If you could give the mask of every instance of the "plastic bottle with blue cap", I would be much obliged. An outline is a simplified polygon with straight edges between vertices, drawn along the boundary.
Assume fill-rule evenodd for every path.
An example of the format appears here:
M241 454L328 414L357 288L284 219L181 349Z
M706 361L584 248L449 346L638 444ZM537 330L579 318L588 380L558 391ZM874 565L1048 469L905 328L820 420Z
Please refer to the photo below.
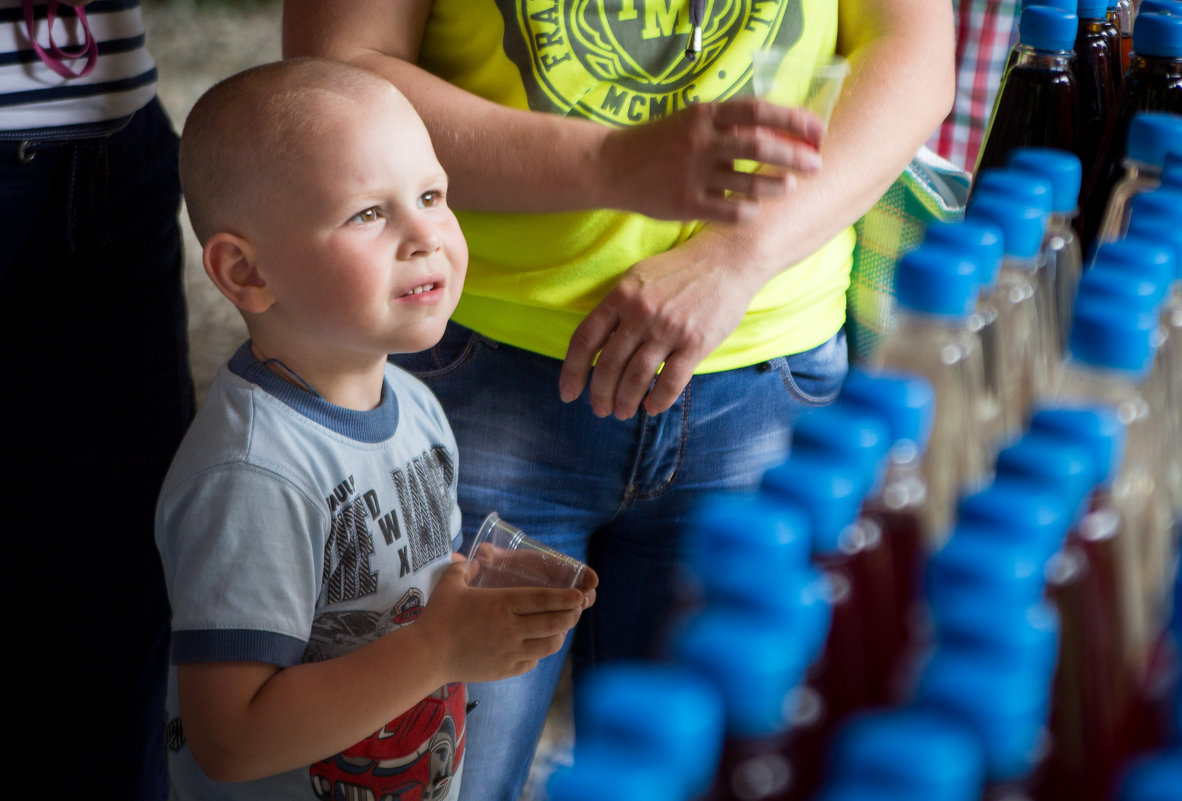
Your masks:
M896 271L897 324L870 359L873 369L889 369L921 376L931 384L939 401L933 417L930 439L923 462L923 473L928 492L927 511L931 533L937 544L945 537L952 520L957 495L986 481L988 470L980 421L988 414L978 406L987 400L984 391L984 364L980 339L968 326L977 297L977 265L967 254L942 246L924 244L901 258Z
M651 752L640 754L626 744L597 742L575 747L570 765L560 767L547 778L546 793L549 801L598 801L609 798L619 801L686 801L687 797L680 792L680 782L670 780L670 773L677 765L654 756Z
M1127 232L1130 214L1130 204L1133 197L1159 187L1166 157L1172 151L1182 152L1182 114L1162 111L1144 111L1135 115L1129 125L1122 175L1109 192L1097 235L1097 242L1113 241L1120 238Z
M1127 766L1120 780L1116 801L1173 801L1178 798L1179 789L1182 785L1182 749L1176 748L1164 749L1140 755Z
M1014 62L1002 77L974 173L1004 165L1010 151L1020 146L1048 146L1075 152L1078 141L1079 95L1075 68L1074 44L1079 21L1074 13L1044 6L1034 5L1022 9L1019 20L1019 35Z
M621 747L665 769L664 783L679 786L674 797L678 799L705 799L715 781L724 737L723 698L707 678L685 666L670 663L621 661L600 665L581 677L578 689L574 696L574 719L578 748L585 752L588 745L599 744Z
M912 639L917 605L920 601L920 576L930 548L934 548L935 538L927 511L928 490L922 466L930 435L935 407L935 395L930 382L918 375L889 371L854 368L848 375L839 396L844 403L858 406L881 415L890 428L891 445L880 491L863 501L863 517L876 522L890 548L894 572L897 607L895 613L898 626L896 633L897 655L887 675L894 676L900 669L899 661L908 650Z
M1143 394L1153 355L1151 339L1158 326L1157 316L1115 299L1081 295L1076 304L1068 359L1056 400L1061 405L1102 405L1112 409L1125 425L1125 453L1109 500L1120 515L1123 535L1117 539L1116 576L1126 649L1125 658L1132 676L1141 677L1157 614L1153 600L1163 591L1158 578L1162 557L1162 545L1169 540L1169 504L1161 489L1160 426Z
M842 533L841 561L850 567L849 579L855 584L863 618L863 651L869 683L867 704L885 704L893 699L891 678L902 647L900 633L906 624L899 611L904 607L897 584L896 549L877 518L867 513L867 505L880 498L885 487L890 452L895 441L883 413L849 401L840 393L834 404L802 414L793 428L792 453L796 456L811 454L848 461L868 479L857 517ZM831 557L823 557L822 564L827 566Z
M968 220L987 220L1003 230L1004 256L996 285L990 297L998 313L998 338L994 362L1001 374L997 376L998 423L992 441L985 444L990 453L1020 431L1032 403L1047 391L1047 385L1058 373L1050 364L1059 362L1057 345L1047 341L1049 337L1057 337L1058 325L1053 319L1048 296L1043 295L1045 274L1041 256L1047 209L1021 202L1014 197L995 191L983 191L972 196L966 214Z
M766 618L757 617L741 610L707 608L683 622L673 640L672 657L677 664L695 671L711 683L722 698L725 734L716 779L708 796L711 801L764 801L807 798L815 786L808 785L808 765L796 762L799 733L815 723L808 716L816 713L802 702L798 689L803 683L808 666L807 653L791 627L770 625Z
M975 401L982 443L995 441L1000 423L999 416L1000 376L1004 372L999 347L1000 332L998 311L993 297L1004 253L1003 234L1000 227L985 219L937 221L926 226L923 244L953 249L969 258L976 267L977 299L967 321L967 326L980 340L984 370L984 386Z
M1043 246L1044 259L1053 277L1055 318L1058 324L1057 340L1060 359L1066 347L1071 310L1078 282L1082 274L1082 250L1078 233L1079 203L1081 194L1082 166L1080 157L1066 151L1049 148L1020 148L1011 152L1009 162L1011 168L1028 171L1040 175L1052 183L1052 206Z
M1132 49L1118 96L1116 109L1106 131L1102 151L1095 163L1091 179L1084 182L1090 189L1083 211L1083 245L1085 254L1089 253L1097 237L1115 186L1126 172L1123 162L1130 146L1131 124L1137 115L1144 112L1159 112L1182 113L1182 16L1159 13L1142 13L1137 16Z
M1107 17L1107 0L1080 0L1078 7L1079 26L1074 47L1076 55L1076 73L1079 81L1080 99L1080 136L1076 153L1082 163L1090 165L1094 163L1101 149L1104 132L1115 109L1117 93L1123 68L1121 61L1119 31Z

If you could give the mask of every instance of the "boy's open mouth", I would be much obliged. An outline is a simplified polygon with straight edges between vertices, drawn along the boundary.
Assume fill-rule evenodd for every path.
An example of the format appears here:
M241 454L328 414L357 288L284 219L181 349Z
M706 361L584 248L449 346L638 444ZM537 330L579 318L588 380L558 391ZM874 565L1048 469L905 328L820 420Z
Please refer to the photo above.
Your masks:
M436 285L435 283L428 283L413 288L405 292L401 297L405 297L430 291L434 289Z

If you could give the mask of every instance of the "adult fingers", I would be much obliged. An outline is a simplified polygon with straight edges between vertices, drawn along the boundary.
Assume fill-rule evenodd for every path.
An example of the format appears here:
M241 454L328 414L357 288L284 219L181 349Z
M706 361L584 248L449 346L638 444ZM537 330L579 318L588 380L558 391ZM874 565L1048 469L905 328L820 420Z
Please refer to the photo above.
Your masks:
M699 360L680 353L672 355L666 359L664 367L644 400L645 411L651 415L659 414L669 409L680 395L692 377L693 372Z
M770 128L818 146L824 137L826 129L825 122L813 112L803 107L790 107L755 98L739 98L717 103L710 105L714 123L719 128L760 126Z
M580 322L572 336L559 376L559 390L561 399L568 403L578 398L586 385L587 377L597 354L609 339L618 322L618 317L610 307L599 305Z

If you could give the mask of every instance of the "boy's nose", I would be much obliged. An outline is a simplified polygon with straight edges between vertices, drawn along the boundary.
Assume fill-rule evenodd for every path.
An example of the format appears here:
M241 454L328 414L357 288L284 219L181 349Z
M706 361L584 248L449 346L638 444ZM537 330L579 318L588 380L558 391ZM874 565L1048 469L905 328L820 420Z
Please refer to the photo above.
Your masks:
M441 238L435 225L430 221L417 217L408 221L399 250L399 258L407 259L432 253L441 248Z

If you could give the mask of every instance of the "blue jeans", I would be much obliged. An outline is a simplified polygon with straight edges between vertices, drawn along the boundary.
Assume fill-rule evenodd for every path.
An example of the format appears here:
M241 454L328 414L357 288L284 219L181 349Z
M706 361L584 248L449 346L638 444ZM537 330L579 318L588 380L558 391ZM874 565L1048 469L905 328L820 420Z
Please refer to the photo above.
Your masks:
M754 490L765 470L787 458L792 420L801 410L831 401L845 376L847 352L843 333L810 351L727 372L695 376L671 409L654 417L642 413L628 421L596 418L586 396L567 405L561 402L557 388L561 362L489 340L453 323L435 349L394 359L423 379L441 400L459 443L459 499L464 516L465 550L481 519L492 509L535 538L589 563L600 577L596 604L585 612L575 632L572 657L576 672L599 661L657 656L675 597L683 528L696 503L707 493ZM480 704L469 717L463 797L485 801L517 801L571 642L528 674L504 681L470 686L470 695Z
M0 394L3 451L7 465L22 478L0 484L0 558L8 568L2 598L17 631L10 633L21 681L6 681L5 704L19 747L28 748L29 758L16 759L28 776L42 776L62 795L158 801L168 794L162 733L170 612L153 535L154 507L162 478L194 412L183 293L176 134L160 106L152 102L117 131L98 132L93 127L47 135L0 134L0 361L4 370L4 392Z

